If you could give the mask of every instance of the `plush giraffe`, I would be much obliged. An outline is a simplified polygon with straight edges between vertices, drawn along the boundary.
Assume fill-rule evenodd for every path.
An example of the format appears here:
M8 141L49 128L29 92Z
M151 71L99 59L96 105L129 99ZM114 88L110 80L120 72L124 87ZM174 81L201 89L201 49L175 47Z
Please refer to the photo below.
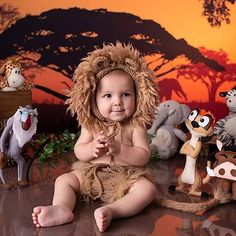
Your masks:
M15 59L10 59L5 63L4 63L0 69L0 74L4 74L4 78L5 80L1 83L0 87L2 88L2 91L15 91L22 86L23 86L25 80L21 73L21 64L20 64L18 59L14 58Z

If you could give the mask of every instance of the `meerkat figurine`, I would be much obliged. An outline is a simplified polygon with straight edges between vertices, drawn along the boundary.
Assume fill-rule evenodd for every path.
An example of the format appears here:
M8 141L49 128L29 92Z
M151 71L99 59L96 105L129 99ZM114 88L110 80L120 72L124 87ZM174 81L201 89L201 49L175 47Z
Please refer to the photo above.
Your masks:
M206 184L202 180L201 176L199 174L197 169L196 162L199 156L201 149L203 141L209 141L213 134L214 129L213 128L214 117L210 114L203 110L197 109L193 109L185 121L185 124L191 135L191 139L184 143L179 153L186 155L186 159L185 166L182 173L179 177L177 186L173 185L169 186L169 191L177 191L184 192L184 188L186 184L191 186L188 192L188 194L192 195L197 196L208 198L210 196L206 192L202 192L201 189L202 184Z

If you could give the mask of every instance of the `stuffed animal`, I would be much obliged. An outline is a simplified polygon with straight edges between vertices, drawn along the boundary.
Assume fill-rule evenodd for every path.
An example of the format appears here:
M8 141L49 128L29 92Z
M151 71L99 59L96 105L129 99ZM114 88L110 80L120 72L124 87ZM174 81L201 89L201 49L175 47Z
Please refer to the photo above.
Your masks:
M218 152L208 160L207 165L207 170L208 176L212 177L216 177L216 184L225 194L229 194L232 193L232 199L235 203L236 201L236 152L230 151L224 151L224 150Z
M13 159L16 161L18 168L18 180L17 184L20 188L29 184L23 180L23 172L25 164L25 161L21 154L22 147L31 140L32 136L36 133L37 127L37 121L38 123L37 116L38 114L36 108L34 111L28 104L24 107L20 107L13 116L8 119L6 127L4 129L0 139L0 177L3 183L3 187L5 187L9 189L13 187L12 185L6 183L3 173L3 170L6 165L6 159Z
M235 87L228 91L219 93L221 94L219 95L226 98L226 105L228 106L229 110L229 114L224 118L216 122L214 129L214 133L219 141L222 143L222 147L220 149L223 147L226 150L236 151L236 101L236 85Z
M185 166L181 174L178 179L178 185L176 186L173 185L169 186L169 190L173 191L177 191L184 192L184 188L186 184L191 186L188 194L196 196L209 197L207 193L200 191L201 186L203 182L198 172L196 163L202 146L202 142L205 138L205 141L209 141L213 135L213 125L214 119L212 115L205 112L205 111L197 109L193 109L185 122L186 126L189 130L191 134L191 139L184 143L184 144L181 148L180 153L186 155L186 159Z
M172 157L176 152L179 145L179 139L185 142L186 140L186 134L180 129L178 127L186 118L190 114L190 109L187 105L181 104L173 100L167 100L167 101L160 103L157 109L157 114L151 128L148 130L148 134L153 136L151 143L151 147L152 155L158 154L159 159L168 159Z
M20 64L18 59L15 58L8 60L5 64L4 63L0 69L0 74L4 74L5 81L1 84L2 90L3 91L15 91L22 86L23 86L25 80L21 73L21 64Z

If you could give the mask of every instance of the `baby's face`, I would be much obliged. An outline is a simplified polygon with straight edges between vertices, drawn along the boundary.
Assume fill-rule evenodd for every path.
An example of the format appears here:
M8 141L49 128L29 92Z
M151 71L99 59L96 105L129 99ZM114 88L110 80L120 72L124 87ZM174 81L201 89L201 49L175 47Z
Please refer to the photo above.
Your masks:
M124 73L119 73L113 72L108 74L102 78L98 85L96 96L96 103L99 111L103 117L110 120L119 122L124 120L129 117L134 113L135 107L135 92L134 83L132 79L128 74Z

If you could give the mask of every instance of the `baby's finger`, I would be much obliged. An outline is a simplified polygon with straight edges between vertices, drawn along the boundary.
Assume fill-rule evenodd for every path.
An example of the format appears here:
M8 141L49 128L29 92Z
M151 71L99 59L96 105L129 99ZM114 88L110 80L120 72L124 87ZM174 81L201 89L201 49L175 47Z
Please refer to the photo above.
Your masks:
M109 141L105 143L105 146L109 148L113 148L114 147L114 143Z
M106 155L109 155L113 153L113 149L111 148L109 148L108 153L107 151Z
M100 137L98 141L100 143L101 143L105 144L108 140L105 136L104 137Z
M101 149L105 147L105 144L103 143L97 143L95 147L98 149Z

